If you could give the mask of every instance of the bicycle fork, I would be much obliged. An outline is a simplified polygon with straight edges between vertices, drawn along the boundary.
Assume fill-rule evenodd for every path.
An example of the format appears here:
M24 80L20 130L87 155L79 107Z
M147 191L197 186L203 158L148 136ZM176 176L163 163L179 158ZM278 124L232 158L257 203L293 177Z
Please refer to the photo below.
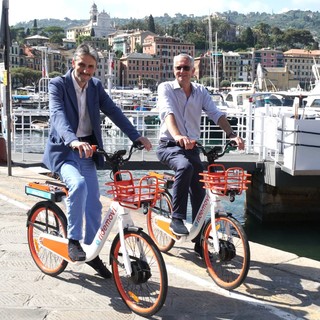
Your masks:
M126 230L138 232L141 228L134 225L134 224L129 213L129 212L122 207L120 207L121 212L119 214L118 220L119 236L121 248L121 252L123 260L123 264L125 269L128 276L131 276L133 271L132 268L131 260L132 260L128 251L125 240L125 234L124 236L125 230ZM139 258L140 259L146 262L147 262L144 251L143 247L140 241L137 241L137 245L140 253Z
M218 214L225 213L224 209L218 196L210 192L210 201L212 210L211 211L211 223L212 227L211 230L210 235L212 238L212 244L215 251L215 252L219 253L220 249L218 233L220 228L220 225L216 225L216 217Z

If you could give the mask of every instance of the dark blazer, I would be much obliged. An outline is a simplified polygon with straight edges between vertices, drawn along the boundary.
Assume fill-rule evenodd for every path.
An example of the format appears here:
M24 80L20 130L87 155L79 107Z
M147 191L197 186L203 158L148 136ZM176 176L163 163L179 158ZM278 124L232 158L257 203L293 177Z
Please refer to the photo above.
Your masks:
M62 164L67 160L73 160L75 153L69 146L72 141L77 139L76 133L79 121L78 113L77 98L71 75L73 69L71 69L64 76L55 78L50 81L49 88L50 129L46 147L44 153L43 162L51 172L58 172ZM120 108L116 106L103 87L101 81L96 78L91 78L88 84L86 96L89 114L93 130L93 134L99 147L103 149L100 120L100 111L110 118L133 142L141 136L138 132L127 118L122 112ZM103 158L97 156L96 164L100 167L103 163Z

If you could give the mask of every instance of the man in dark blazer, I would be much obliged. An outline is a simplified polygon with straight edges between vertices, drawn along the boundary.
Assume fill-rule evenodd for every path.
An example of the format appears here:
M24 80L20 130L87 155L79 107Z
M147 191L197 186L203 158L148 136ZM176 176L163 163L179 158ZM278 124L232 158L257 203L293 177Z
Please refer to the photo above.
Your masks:
M62 181L67 185L69 192L67 200L67 215L68 225L67 230L69 258L74 261L86 261L86 255L79 241L83 239L83 215L86 221L85 225L84 244L91 244L97 231L100 226L102 205L100 201L100 194L96 166L103 165L103 158L94 156L91 145L95 144L102 148L103 146L100 123L100 111L110 118L132 141L140 141L148 151L152 148L151 143L147 138L141 136L124 114L114 103L103 87L101 81L93 77L99 57L96 51L86 44L82 44L76 50L72 62L72 68L63 76L52 79L49 85L50 132L44 154L43 161L47 168L53 172L58 173ZM111 278L111 273L98 256L87 263L105 278Z

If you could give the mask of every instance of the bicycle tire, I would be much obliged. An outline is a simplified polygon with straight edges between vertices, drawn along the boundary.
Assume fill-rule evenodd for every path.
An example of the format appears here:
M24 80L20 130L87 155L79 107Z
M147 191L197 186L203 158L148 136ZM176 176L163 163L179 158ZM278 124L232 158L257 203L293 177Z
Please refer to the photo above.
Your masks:
M170 193L165 192L160 194L160 196L155 205L151 207L149 207L147 215L147 227L148 233L152 239L156 244L161 252L167 252L175 245L175 240L173 239L155 225L154 221L155 215L160 215L171 220L172 216L172 197Z
M121 250L121 246L119 234L114 239L110 252L110 261L112 268L114 282L121 297L127 307L137 314L146 317L152 316L162 308L166 298L168 287L168 280L166 267L161 253L149 235L140 229L135 231L126 229L124 232L125 245L130 257L132 270L131 276L127 275L124 266ZM143 258L141 257L146 257L146 262Z
M67 237L67 220L62 210L54 203L50 201L42 201L35 204L30 210L28 214L27 231L27 239L30 252L33 259L38 268L44 273L51 276L56 276L65 270L68 262L39 244L38 236L43 233L58 235L65 238Z
M211 219L206 223L203 234L203 240L202 242L204 259L206 264L208 273L218 286L229 290L234 289L241 285L245 279L248 273L250 265L250 249L248 240L242 226L235 218L230 215L217 215L215 221L215 226L218 233L219 243L219 252L215 252L212 241L212 236L210 235L212 228Z

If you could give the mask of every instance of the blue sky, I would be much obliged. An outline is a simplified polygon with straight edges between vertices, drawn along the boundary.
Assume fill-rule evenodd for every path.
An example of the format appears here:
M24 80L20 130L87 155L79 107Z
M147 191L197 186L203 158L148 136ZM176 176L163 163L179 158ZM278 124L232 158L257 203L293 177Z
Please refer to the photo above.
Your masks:
M295 9L316 11L320 11L320 4L319 0L271 0L267 1L263 0L255 0L251 1L239 0L230 0L226 1L208 0L197 1L191 0L164 0L158 1L136 0L68 0L9 0L9 24L14 25L15 23L37 19L52 18L63 19L67 17L71 19L88 19L90 7L94 3L97 5L99 12L104 11L108 13L111 18L117 17L122 18L142 18L151 14L155 17L164 15L166 13L171 16L175 16L176 13L200 15L206 15L214 12L235 11L242 13L255 12L280 13Z

